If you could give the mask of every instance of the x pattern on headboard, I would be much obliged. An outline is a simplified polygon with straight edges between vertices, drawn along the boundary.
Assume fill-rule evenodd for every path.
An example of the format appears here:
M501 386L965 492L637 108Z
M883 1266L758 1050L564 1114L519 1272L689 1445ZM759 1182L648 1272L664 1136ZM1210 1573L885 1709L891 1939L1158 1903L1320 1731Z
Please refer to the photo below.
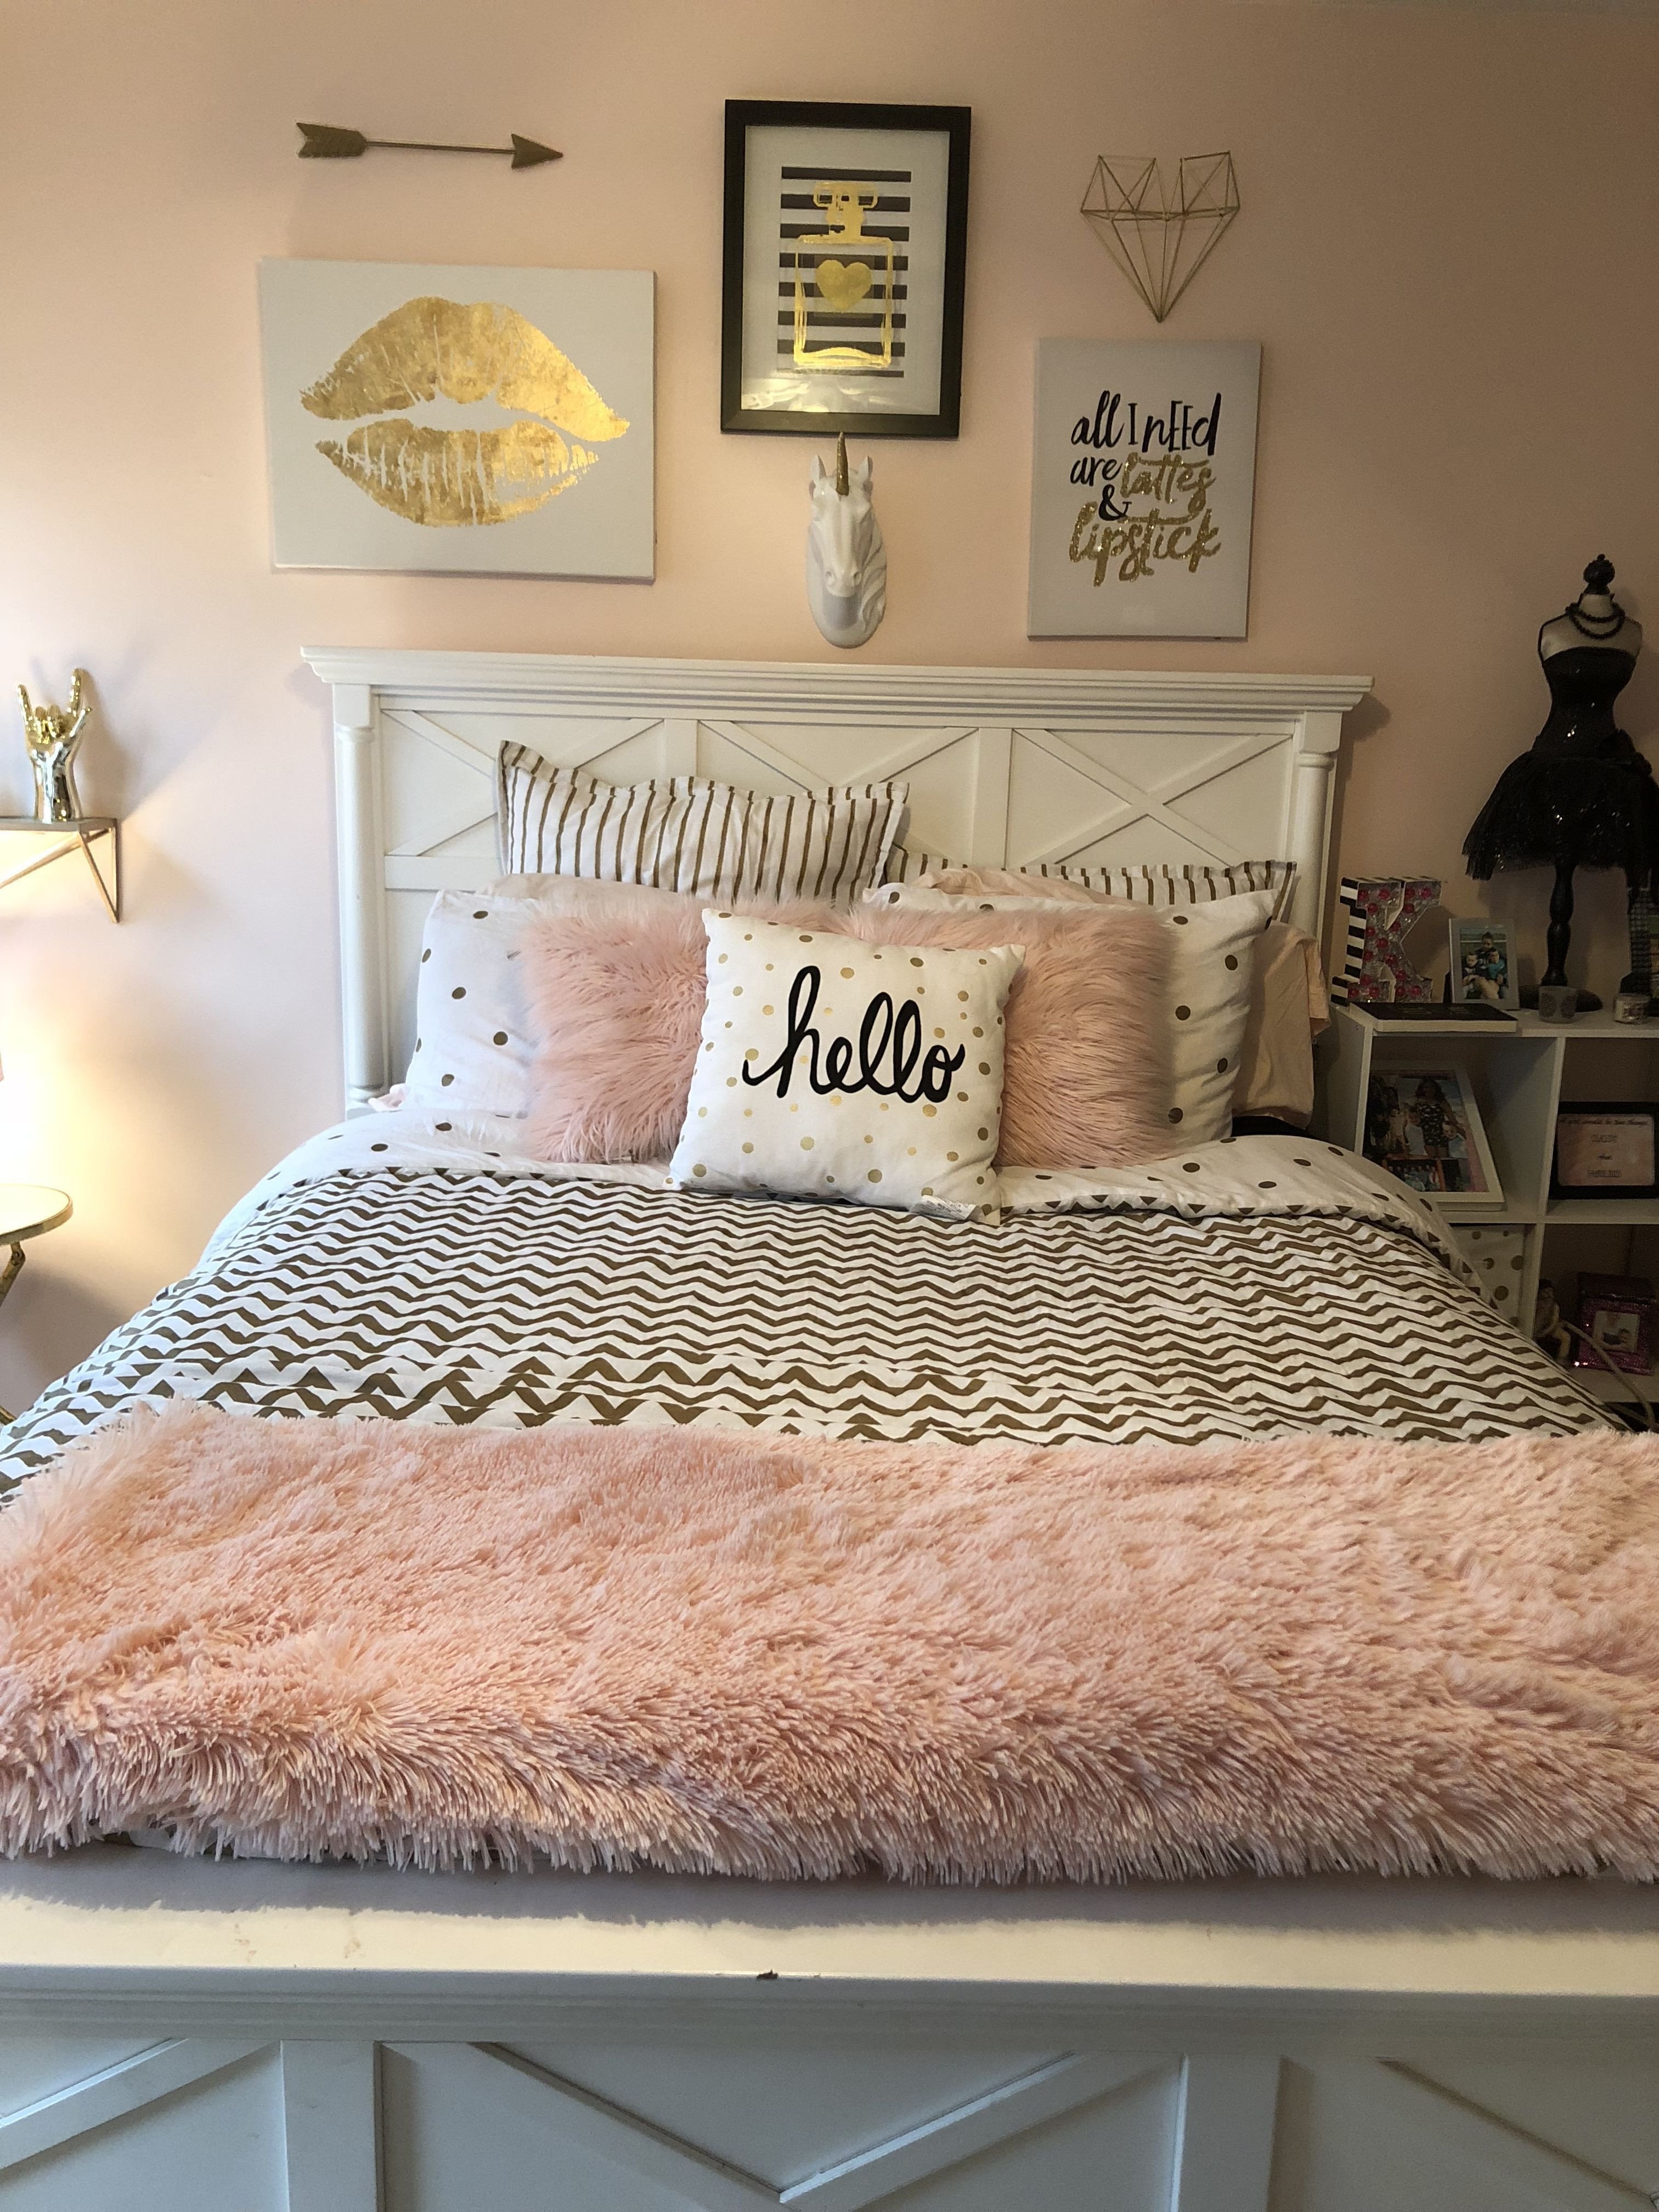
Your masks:
M305 657L334 691L344 1043L348 1097L356 1104L385 1088L408 1054L419 930L433 891L474 886L495 873L495 761L504 738L617 781L696 773L767 791L903 777L911 784L910 847L997 866L1288 858L1298 864L1293 916L1316 932L1322 917L1332 778L1343 714L1369 690L1367 679L1080 671L890 668L309 649Z

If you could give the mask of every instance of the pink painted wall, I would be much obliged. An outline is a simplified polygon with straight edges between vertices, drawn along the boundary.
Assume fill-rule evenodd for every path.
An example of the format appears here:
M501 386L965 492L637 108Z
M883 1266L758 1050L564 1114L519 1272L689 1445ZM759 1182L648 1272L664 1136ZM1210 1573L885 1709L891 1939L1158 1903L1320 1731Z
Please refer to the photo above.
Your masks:
M880 447L877 478L892 564L891 609L870 657L910 662L1124 664L1371 672L1340 794L1340 861L1352 871L1443 872L1450 904L1480 909L1456 857L1463 830L1498 771L1542 719L1533 634L1605 548L1634 609L1659 611L1659 459L1656 454L1659 27L1624 15L1054 0L899 0L851 15L800 0L615 0L583 13L513 0L263 2L58 0L8 12L0 35L5 346L0 359L0 672L62 696L77 660L95 675L100 719L83 761L87 802L125 816L131 921L113 930L69 865L0 895L0 1172L68 1187L77 1218L41 1247L0 1326L0 1399L22 1400L191 1259L224 1206L283 1150L332 1116L337 1093L327 702L298 659L302 642L823 658L799 582L805 446L717 431L721 101L732 94L969 103L975 131L963 439ZM253 264L263 255L652 267L659 272L659 580L645 586L272 573L269 562ZM1023 634L1033 342L1041 335L1147 336L1152 325L1076 211L1096 153L1142 147L1163 155L1231 146L1244 213L1165 329L1172 337L1258 337L1265 345L1250 636L1245 644L1029 644ZM414 137L543 136L567 152L552 169L388 155L341 167L295 161L296 116ZM1585 943L1603 988L1619 973L1618 896L1607 883L1584 888ZM1659 726L1659 638L1626 718L1639 738ZM1498 890L1536 946L1543 886L1528 878ZM0 808L25 801L15 722L0 742Z

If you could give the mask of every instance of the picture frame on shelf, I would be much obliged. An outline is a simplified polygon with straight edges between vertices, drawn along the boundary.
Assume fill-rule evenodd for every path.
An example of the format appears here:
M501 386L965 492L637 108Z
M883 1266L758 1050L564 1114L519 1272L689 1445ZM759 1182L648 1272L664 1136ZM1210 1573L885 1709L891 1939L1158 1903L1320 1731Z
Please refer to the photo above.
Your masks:
M1507 923L1480 918L1453 916L1449 924L1451 1000L1453 1004L1483 1004L1515 1012L1519 1007L1519 986L1510 929Z
M1502 1207L1505 1197L1466 1064L1438 1055L1433 1059L1374 1064L1370 1073L1365 1112L1364 1154L1430 1202Z
M1617 1200L1659 1197L1659 1103L1635 1102L1564 1102L1558 1109L1553 1151L1551 1194L1553 1199Z
M1577 1368L1605 1369L1609 1365L1625 1373L1645 1376L1652 1372L1656 1312L1650 1282L1644 1279L1588 1274L1580 1275L1578 1326L1591 1343L1575 1339L1571 1363Z
M856 437L954 438L959 435L971 112L968 107L738 100L726 104L720 428L726 432Z

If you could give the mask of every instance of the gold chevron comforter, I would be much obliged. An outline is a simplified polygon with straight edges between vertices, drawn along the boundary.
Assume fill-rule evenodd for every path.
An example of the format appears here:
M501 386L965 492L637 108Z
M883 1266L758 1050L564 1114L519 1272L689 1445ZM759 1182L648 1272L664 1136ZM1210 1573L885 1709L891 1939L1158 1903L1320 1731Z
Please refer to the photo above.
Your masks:
M1575 1432L1604 1424L1602 1412L1479 1295L1445 1231L1411 1194L1362 1160L1313 1139L1249 1138L1194 1149L1138 1171L1012 1173L1000 1224L945 1223L872 1208L667 1190L659 1168L556 1169L514 1154L510 1121L403 1112L355 1119L305 1145L235 1208L196 1269L162 1293L0 1435L0 1487L33 1474L70 1443L137 1404L192 1398L249 1414L377 1416L442 1424L694 1424L890 1439L1176 1442L1311 1431L1447 1439Z

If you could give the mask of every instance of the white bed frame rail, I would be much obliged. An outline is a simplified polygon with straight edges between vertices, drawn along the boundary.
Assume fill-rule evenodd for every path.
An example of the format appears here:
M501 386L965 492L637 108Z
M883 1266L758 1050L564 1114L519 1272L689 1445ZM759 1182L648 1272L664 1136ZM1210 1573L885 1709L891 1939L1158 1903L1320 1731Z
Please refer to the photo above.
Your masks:
M0 2208L15 2212L1641 2212L1659 2188L1659 1908L1638 1885L1325 1879L982 1891L553 1874L450 1875L186 1859L106 1846L0 1868Z
M421 922L435 890L474 888L495 875L495 756L507 738L612 780L697 773L772 792L905 775L912 783L910 848L995 866L1290 859L1297 865L1291 917L1317 934L1322 926L1333 780L1343 716L1370 689L1366 678L1036 669L858 667L307 647L306 659L332 691L336 747L343 1052L348 1107L358 1107L397 1078L412 1042L413 981Z

